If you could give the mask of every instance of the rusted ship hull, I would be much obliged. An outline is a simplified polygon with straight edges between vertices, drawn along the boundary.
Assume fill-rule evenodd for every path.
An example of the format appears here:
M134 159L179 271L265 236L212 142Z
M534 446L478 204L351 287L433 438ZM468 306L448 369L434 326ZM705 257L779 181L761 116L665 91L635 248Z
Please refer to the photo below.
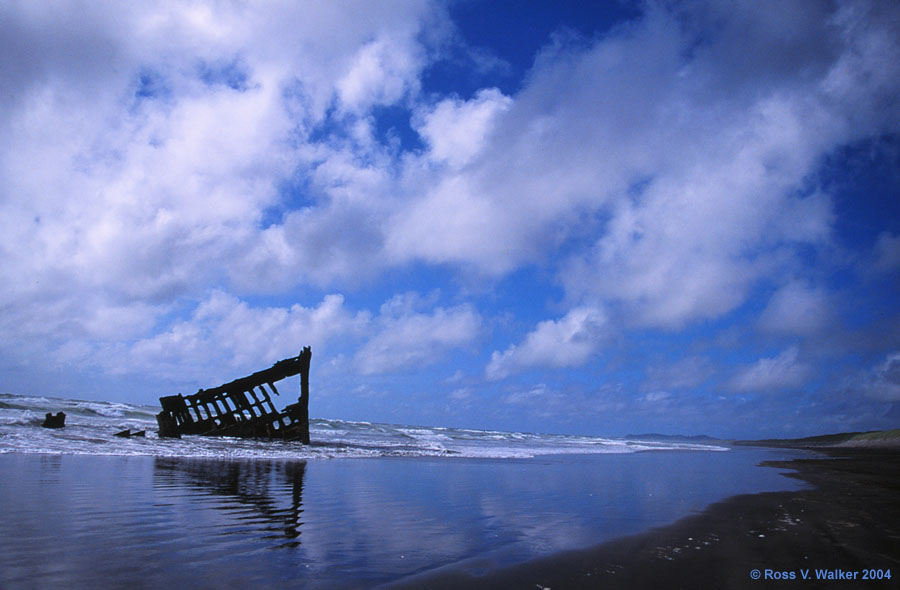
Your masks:
M298 356L277 362L270 368L211 389L201 389L195 394L186 396L180 395L160 397L162 411L157 416L160 437L178 437L189 434L216 436L255 437L294 440L309 444L309 420L308 413L309 391L309 372L311 349L306 346ZM279 395L274 383L299 373L301 382L301 394L297 402L289 405L282 411L278 411L272 403L270 392Z

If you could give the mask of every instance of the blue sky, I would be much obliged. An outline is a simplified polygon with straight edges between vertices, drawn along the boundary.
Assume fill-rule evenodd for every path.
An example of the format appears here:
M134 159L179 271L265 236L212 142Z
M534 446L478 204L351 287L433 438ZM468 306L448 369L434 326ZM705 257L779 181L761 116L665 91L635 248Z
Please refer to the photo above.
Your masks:
M898 427L900 412L900 4L893 2L449 2L379 2L4 3L0 14L0 391L151 403L161 396L219 384L313 346L311 415L339 419L602 435L659 432L745 437L784 436Z

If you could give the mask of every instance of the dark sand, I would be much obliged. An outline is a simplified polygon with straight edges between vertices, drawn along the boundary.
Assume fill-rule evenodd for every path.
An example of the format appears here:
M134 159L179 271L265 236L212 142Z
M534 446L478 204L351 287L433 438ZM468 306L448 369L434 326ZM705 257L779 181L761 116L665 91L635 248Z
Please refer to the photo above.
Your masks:
M733 497L668 526L605 543L594 548L552 556L478 577L451 569L407 581L398 587L444 589L564 589L775 588L900 588L900 449L827 449L819 457L763 463L773 467L797 471L787 474L816 486L811 490L754 494ZM817 569L840 570L857 579L817 580ZM867 570L890 570L891 579L863 580ZM778 571L795 578L784 580L766 579L768 569L771 577ZM758 569L762 579L752 579L752 570Z

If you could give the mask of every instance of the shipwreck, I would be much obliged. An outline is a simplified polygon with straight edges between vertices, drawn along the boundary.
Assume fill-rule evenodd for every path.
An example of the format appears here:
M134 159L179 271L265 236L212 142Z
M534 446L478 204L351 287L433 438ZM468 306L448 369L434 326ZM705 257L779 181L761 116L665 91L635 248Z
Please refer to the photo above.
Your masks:
M159 398L163 410L157 416L160 437L179 437L191 434L211 436L254 437L302 441L305 445L310 442L308 409L309 395L309 371L311 355L311 347L305 347L298 356L279 361L269 368L210 389L200 389L196 394L184 396L180 394ZM297 403L290 404L282 411L278 411L272 403L270 392L279 395L275 382L300 374L300 395Z

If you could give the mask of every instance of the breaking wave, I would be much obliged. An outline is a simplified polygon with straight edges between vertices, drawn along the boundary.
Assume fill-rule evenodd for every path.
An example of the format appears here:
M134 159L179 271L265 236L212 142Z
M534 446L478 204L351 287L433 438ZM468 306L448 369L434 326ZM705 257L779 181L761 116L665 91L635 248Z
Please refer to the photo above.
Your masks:
M181 439L160 439L156 434L156 407L123 403L22 396L0 393L0 452L68 454L129 455L287 459L361 458L366 457L452 457L500 459L529 458L545 455L631 453L645 451L724 451L728 448L710 445L668 442L653 442L581 436L525 433L315 419L310 422L311 445L303 445L298 442L216 437L186 436ZM46 412L66 412L66 427L62 429L43 429L40 425ZM113 434L125 429L147 432L145 437L119 438Z

